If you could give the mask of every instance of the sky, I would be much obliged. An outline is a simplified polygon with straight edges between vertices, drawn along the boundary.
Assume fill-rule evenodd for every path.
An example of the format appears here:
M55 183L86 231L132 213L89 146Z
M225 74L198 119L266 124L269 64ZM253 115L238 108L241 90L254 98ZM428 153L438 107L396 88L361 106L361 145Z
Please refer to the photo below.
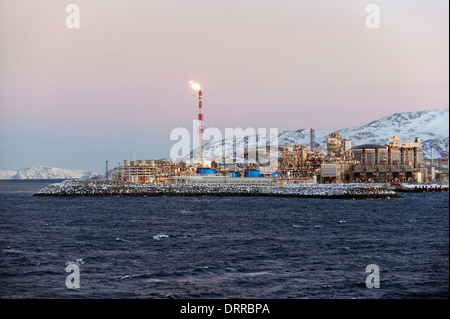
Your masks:
M39 165L103 172L107 159L111 168L128 159L153 159L169 157L170 148L177 142L169 140L171 131L179 126L192 130L192 120L197 118L197 96L187 83L193 79L202 85L205 126L220 128L278 128L279 132L300 129L338 129L359 126L394 113L449 108L449 3L445 0L301 0L69 0L0 0L0 170L12 170ZM380 28L368 28L366 7L373 3L379 6ZM67 28L68 4L79 6L79 28Z

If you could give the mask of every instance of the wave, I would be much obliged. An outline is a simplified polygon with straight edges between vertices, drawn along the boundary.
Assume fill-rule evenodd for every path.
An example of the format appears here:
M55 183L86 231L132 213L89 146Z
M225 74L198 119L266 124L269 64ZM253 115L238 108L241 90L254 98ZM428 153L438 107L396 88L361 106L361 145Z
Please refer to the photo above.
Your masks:
M170 236L166 234L159 234L161 235L156 235L151 237L155 240L161 240L163 238L167 238Z
M155 276L151 274L145 274L141 275L137 274L135 275L126 275L120 278L120 280L129 280L138 279L136 280L142 279L142 281L147 282L164 282L165 280L153 277Z
M151 237L155 240L160 240L164 238L191 238L195 236L191 234L190 234L170 235L166 234L159 234Z
M231 280L232 281L237 279L271 275L272 273L268 271L255 271L239 272L232 268L218 269L214 267L204 266L194 268L189 271L161 272L153 273L138 274L124 275L118 279L127 281L136 280L143 282L152 283L172 282L173 283L183 283L202 282L203 284L208 283L218 283Z
M20 254L24 252L22 251L17 249L13 249L9 248L8 249L4 249L1 251L7 253Z
M66 266L67 266L71 264L75 264L75 265L79 266L83 264L84 264L84 262L82 258L77 259L74 263L73 261L68 261L66 262Z

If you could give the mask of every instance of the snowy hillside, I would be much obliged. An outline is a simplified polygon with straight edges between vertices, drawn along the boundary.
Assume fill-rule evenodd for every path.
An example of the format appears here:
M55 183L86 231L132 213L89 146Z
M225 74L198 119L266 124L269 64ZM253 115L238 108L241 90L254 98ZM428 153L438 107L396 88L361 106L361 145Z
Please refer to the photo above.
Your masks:
M438 109L436 110L402 113L397 113L357 128L344 129L339 132L347 138L351 138L353 143L357 144L368 143L385 143L387 138L394 135L398 135L402 138L409 138L420 137L422 141L422 147L426 155L429 156L431 146L433 146L436 157L449 157L449 109Z
M98 174L87 172L80 170L73 170L56 168L52 167L38 166L33 167L21 169L17 171L0 171L0 179L79 179L90 178Z
M17 171L7 170L3 170L1 171L0 172L0 179L12 179L14 175L18 174L17 173Z
M339 129L342 138L351 139L354 145L370 143L385 144L390 136L399 135L400 139L420 137L422 141L422 147L425 157L430 157L430 153L431 147L434 147L434 157L449 157L449 108L417 112L397 113L369 123L359 127ZM297 143L310 145L310 128L293 131L287 131L283 132L278 135L278 145L291 145ZM206 158L213 159L221 159L223 154L222 143L225 143L225 153L229 158L233 152L233 144L231 139L228 140L215 142L206 144L204 154ZM246 143L249 149L255 148L257 142L255 136L250 136L247 141L240 139L236 139L237 158L242 160L243 154L238 150L243 150ZM316 148L321 147L326 148L325 140L333 130L315 130L315 137ZM276 136L259 136L259 145L264 145L264 140L268 144L271 139L273 142Z

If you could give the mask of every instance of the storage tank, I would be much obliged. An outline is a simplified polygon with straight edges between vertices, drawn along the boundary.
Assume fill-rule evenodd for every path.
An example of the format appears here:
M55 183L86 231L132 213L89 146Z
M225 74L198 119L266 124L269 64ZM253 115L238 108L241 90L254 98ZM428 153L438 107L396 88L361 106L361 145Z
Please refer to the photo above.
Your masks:
M412 178L413 176L413 171L411 170L406 170L405 173L406 178Z
M244 175L246 177L261 177L263 176L260 170L258 169L246 169Z
M199 174L217 174L217 170L212 168L197 168L197 169L196 173Z
M275 172L270 175L273 177L281 177L281 173L277 172Z

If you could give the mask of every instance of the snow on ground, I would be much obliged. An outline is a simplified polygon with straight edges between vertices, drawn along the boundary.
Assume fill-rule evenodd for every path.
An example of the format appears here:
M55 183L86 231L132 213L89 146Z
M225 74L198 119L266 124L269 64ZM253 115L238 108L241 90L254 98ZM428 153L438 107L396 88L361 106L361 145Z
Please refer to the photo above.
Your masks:
M340 135L344 138L352 140L352 144L359 145L368 143L381 144L387 143L389 137L397 135L402 139L420 137L422 141L422 147L425 157L429 158L431 154L431 147L434 147L434 158L443 157L448 157L449 151L449 108L415 112L396 113L359 127L349 128L341 128ZM310 128L288 131L281 132L278 136L272 135L253 135L246 138L237 138L235 142L236 156L238 160L244 160L244 149L247 144L248 149L256 149L259 145L260 152L264 153L265 145L274 145L275 139L279 145L310 144ZM234 150L234 146L233 139L225 139L225 140L212 142L205 145L204 153L206 157L210 159L221 160L224 153L226 157L232 158ZM330 130L315 130L315 148L320 147L326 149L326 139L330 133L335 132Z
M74 181L71 180L49 185L34 195L41 196L271 196L294 197L356 198L365 198L398 197L395 191L382 187L373 187L372 185L360 184L319 184L315 185L293 184L288 184L284 186L272 185L232 184L176 184L160 185L148 184L146 185L122 182L95 181L87 180Z
M7 170L1 170L0 173L0 179L12 179L17 173L17 171Z
M0 171L0 179L79 179L90 178L97 175L96 173L86 172L82 170L64 169L45 166L32 166L34 167L24 168L17 171Z

